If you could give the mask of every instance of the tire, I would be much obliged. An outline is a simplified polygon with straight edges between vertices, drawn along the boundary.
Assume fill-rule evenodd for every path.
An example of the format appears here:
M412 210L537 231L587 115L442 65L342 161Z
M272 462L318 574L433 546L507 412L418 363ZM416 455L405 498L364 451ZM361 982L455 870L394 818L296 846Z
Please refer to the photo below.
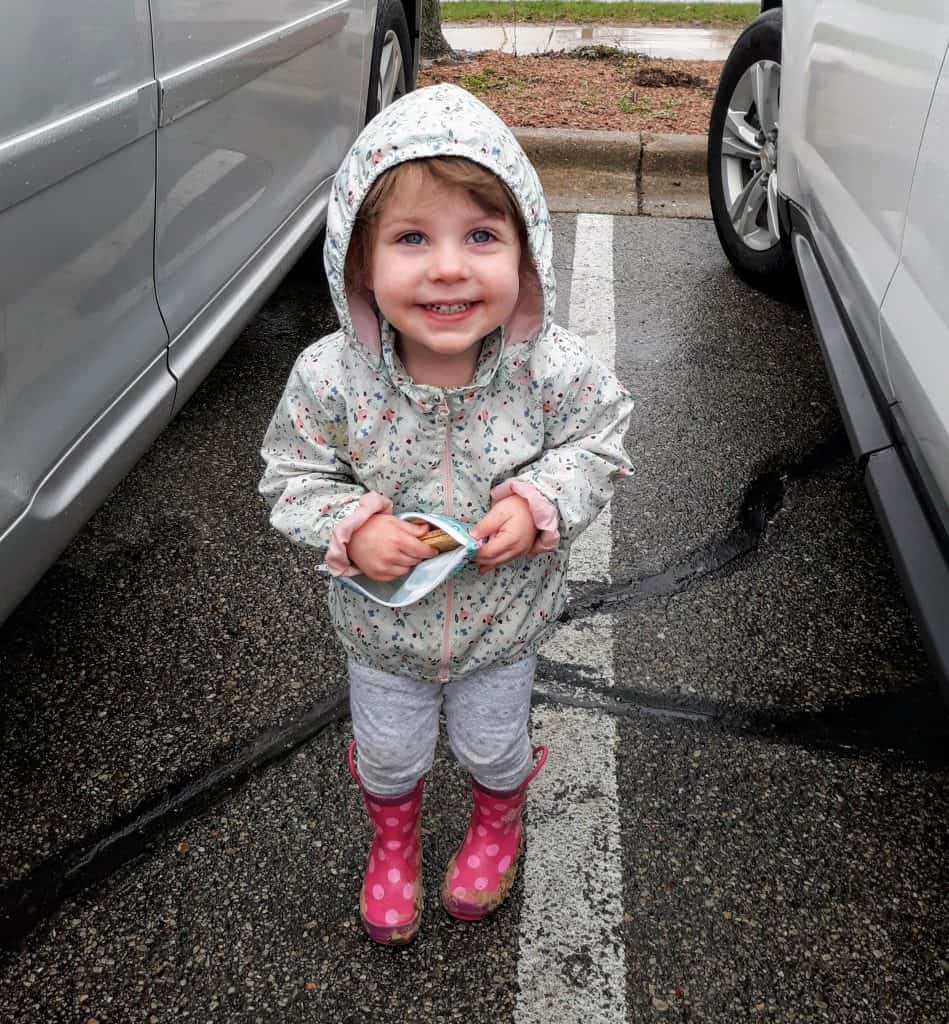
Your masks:
M777 118L780 89L782 14L780 8L762 13L738 38L723 68L713 104L709 127L707 172L713 220L722 248L738 274L753 286L769 293L785 294L798 290L797 275L788 237L781 224L776 166L779 140Z
M367 122L394 100L408 92L414 85L414 68L413 55L405 13L400 0L379 0L374 34L366 111Z

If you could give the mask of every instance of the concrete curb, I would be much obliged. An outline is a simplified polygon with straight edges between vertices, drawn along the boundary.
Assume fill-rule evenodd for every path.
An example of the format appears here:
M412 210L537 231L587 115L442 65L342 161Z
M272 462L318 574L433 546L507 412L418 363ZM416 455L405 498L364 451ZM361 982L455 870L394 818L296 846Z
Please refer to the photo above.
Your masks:
M706 176L707 148L707 135L701 135L642 133L642 150L643 172L671 178Z
M703 135L519 128L513 131L540 174L551 210L558 212L592 212L690 217L711 217L707 194L706 171L707 136Z
M641 133L600 130L573 130L520 128L513 131L528 157L539 170L543 167L569 168L584 171L622 171L631 169L637 174L642 151Z

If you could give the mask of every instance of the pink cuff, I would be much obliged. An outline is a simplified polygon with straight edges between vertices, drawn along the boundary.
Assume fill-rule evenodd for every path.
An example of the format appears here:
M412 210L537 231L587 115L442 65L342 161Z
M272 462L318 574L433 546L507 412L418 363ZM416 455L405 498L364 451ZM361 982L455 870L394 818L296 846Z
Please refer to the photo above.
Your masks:
M513 494L527 500L538 534L533 546L528 554L532 555L552 550L558 546L560 538L558 523L558 514L554 505L540 493L534 485L518 479L509 479L493 488L490 495L493 504Z
M358 529L373 515L380 512L389 514L393 506L391 500L376 492L368 492L361 497L352 512L334 527L325 558L325 564L333 576L357 576L361 571L350 562L346 546L354 532Z

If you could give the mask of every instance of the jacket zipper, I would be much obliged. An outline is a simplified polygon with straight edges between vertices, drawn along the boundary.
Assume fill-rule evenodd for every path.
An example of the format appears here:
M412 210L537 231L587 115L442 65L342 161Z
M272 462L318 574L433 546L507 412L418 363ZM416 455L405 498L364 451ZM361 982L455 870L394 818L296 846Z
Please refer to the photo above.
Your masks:
M450 408L444 399L438 410L446 417L446 429L445 442L442 459L442 469L446 515L451 516L453 512L453 491L451 469L451 425ZM439 676L440 682L446 682L450 679L451 629L453 598L453 580L449 579L446 584L445 611L445 618L443 632Z

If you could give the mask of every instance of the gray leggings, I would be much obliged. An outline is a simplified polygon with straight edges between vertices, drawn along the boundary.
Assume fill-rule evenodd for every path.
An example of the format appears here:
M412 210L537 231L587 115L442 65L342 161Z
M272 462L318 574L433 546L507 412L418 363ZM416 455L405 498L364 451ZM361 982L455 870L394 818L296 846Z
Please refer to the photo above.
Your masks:
M357 746L359 775L366 790L380 796L395 796L409 791L432 766L439 728L439 714L443 701L450 744L457 760L483 787L503 792L515 789L529 773L533 761L527 726L537 657L531 656L509 666L487 668L441 685L394 675L349 661L351 718Z

